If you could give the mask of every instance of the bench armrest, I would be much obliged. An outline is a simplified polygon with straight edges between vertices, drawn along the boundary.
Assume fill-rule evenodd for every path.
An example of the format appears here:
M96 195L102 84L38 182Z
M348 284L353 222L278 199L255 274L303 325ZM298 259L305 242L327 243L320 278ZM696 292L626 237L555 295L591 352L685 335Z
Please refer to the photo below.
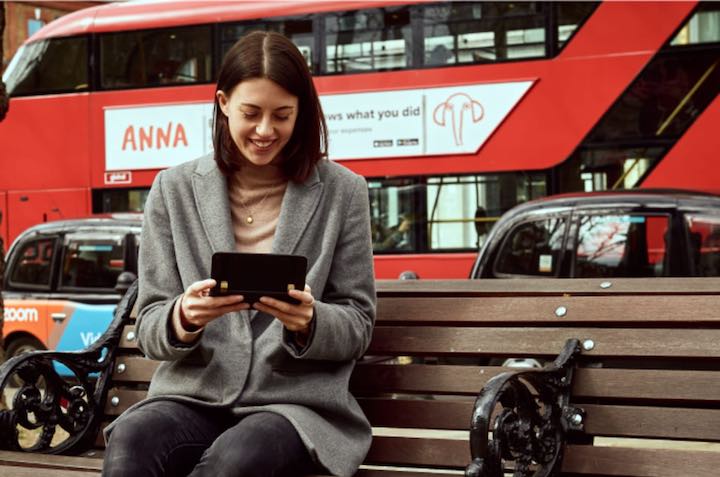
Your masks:
M69 454L81 452L93 444L103 412L108 383L113 371L113 364L123 328L131 319L130 315L137 297L137 281L129 289L117 307L112 321L105 333L85 350L73 352L38 351L15 356L0 367L0 396L7 396L13 377L21 382L9 403L10 409L0 410L0 449L55 454ZM36 443L30 447L24 448L19 444L19 427L32 431L40 428L40 435ZM62 444L51 447L51 442L58 425L70 435ZM60 375L57 365L62 365L71 371L72 376Z
M512 371L500 374L490 379L481 391L474 405L470 434L470 443L472 462L467 466L465 476L470 477L503 477L503 460L514 461L514 476L521 477L556 475L552 472L561 465L563 448L568 431L583 431L584 410L569 405L569 401L575 358L582 351L578 339L567 340L562 351L555 361L541 369ZM488 437L492 430L492 440ZM494 413L499 404L499 411Z

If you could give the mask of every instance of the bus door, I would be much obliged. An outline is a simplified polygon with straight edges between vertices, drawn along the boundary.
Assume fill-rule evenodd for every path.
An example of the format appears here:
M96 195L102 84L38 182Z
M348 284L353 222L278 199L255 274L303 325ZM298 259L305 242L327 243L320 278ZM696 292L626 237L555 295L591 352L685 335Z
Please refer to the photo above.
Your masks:
M58 350L78 350L89 346L103 334L112 320L115 307L120 298L114 289L118 275L123 271L125 264L126 232L121 230L92 230L67 233L63 239L59 277L57 290L53 295L52 303L65 303L65 315L61 320L57 320L50 336L50 340Z

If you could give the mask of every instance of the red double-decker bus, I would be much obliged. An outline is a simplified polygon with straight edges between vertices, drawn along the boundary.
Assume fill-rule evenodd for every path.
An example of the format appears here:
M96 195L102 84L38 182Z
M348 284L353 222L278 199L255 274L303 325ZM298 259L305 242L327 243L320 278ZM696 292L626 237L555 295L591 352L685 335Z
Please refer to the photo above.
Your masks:
M422 278L467 277L475 254L490 225L507 209L529 199L561 192L644 187L672 187L720 192L720 168L713 167L720 140L720 5L716 2L307 2L158 2L111 3L67 15L40 30L19 50L3 75L12 97L8 116L0 125L0 209L4 219L1 232L7 242L33 223L97 213L141 210L148 189L157 171L210 152L211 109L215 76L224 53L242 34L255 29L280 31L294 41L306 57L317 83L330 131L330 157L368 178L378 278L388 278L410 269Z

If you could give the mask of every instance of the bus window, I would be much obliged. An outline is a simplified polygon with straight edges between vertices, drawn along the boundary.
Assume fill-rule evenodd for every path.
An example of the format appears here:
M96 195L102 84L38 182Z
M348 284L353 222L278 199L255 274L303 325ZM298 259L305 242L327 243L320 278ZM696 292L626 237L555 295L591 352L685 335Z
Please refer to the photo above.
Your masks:
M466 2L429 5L422 7L422 14L424 45L424 64L430 66L485 62L546 56L545 37L545 11L547 7L540 3Z
M410 253L451 252L477 250L483 243L492 226L504 212L522 202L546 195L546 177L542 174L486 174L478 175L391 178L373 179L368 181L369 188L374 252L406 252Z
M103 34L100 38L100 85L102 89L140 87L175 84L206 83L212 81L211 48L211 27L206 26L173 28L159 30L139 31Z
M694 14L690 19L671 41L671 46L680 46L694 44L715 43L720 42L720 5L716 2L703 2L698 5Z
M584 21L597 6L597 2L557 2L552 5L555 7L554 13L556 16L555 22L557 26L557 38L556 51L560 51L567 43L573 34Z
M34 288L49 289L50 283L52 262L55 240L54 238L44 238L42 239L30 241L25 244L19 254L19 262L13 266L13 271L10 279L11 285L20 285Z
M716 216L687 214L685 217L689 232L691 253L697 276L720 276L720 217Z
M668 216L618 215L592 215L580 217L573 277L645 277L664 276L666 267L666 239L669 220Z
M521 224L514 229L508 236L496 261L495 270L496 275L551 276L557 276L559 269L559 263L562 251L562 246L566 228L566 218L550 218Z
M117 278L124 268L124 250L123 245L124 237L123 233L113 234L100 234L79 233L67 235L65 239L60 289L97 288L111 289L115 287Z
M326 48L326 61L322 68L322 73L326 74L369 71L381 71L405 68L411 65L412 49L409 7L387 7L329 14L325 16Z
M221 50L221 57L224 57L227 52L240 37L253 30L268 31L274 31L282 34L291 40L298 48L305 58L309 68L313 71L312 67L313 59L313 53L315 50L315 37L313 31L313 22L311 16L306 15L289 18L280 18L258 22L247 22L228 24L224 24L220 26Z
M24 46L19 50L3 76L8 92L11 96L20 96L79 91L88 90L88 38L84 37L78 37L58 38L38 41Z
M498 217L488 217L488 209L493 209L493 213L499 213L495 210L494 201L491 197L497 195L499 188L499 184L495 176L443 176L428 178L426 195L427 195L430 248L434 250L447 249L471 249L477 247L482 241L490 226Z
M481 246L490 229L503 213L518 204L529 200L547 195L545 177L541 174L528 175L524 174L498 174L496 175L475 175L431 177L427 179L427 189L426 194L429 249L434 250L473 249Z
M93 189L93 213L133 212L142 212L149 192L149 188L133 189L127 189L115 188L113 189Z
M395 179L380 181L369 181L369 186L371 217L371 227L374 251L384 252L389 251L416 251L418 246L418 231L421 227L419 220L421 215L418 209L416 190L420 187L410 179Z

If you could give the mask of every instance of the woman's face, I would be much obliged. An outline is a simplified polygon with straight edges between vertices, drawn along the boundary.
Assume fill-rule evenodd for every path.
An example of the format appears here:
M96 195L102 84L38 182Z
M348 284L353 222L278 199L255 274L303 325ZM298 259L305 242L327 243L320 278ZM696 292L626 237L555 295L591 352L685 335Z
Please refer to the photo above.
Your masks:
M292 135L298 112L298 98L271 80L264 78L255 78L240 82L228 96L222 91L217 92L218 101L222 112L228 119L230 135L243 157L258 166L266 165L277 159Z

